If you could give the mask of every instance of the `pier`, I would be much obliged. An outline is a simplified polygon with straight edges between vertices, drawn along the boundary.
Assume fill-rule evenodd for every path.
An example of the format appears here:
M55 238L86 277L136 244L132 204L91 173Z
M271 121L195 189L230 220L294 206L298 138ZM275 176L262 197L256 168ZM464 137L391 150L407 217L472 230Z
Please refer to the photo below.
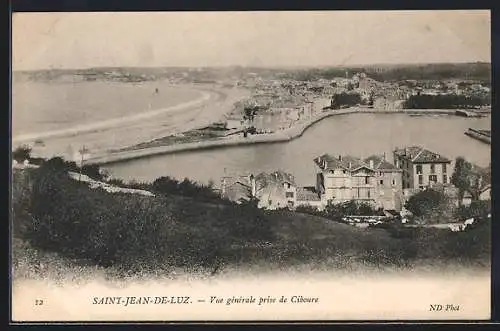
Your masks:
M467 135L473 138L488 144L491 144L491 130L479 130L471 128L470 128L464 133Z
M474 111L468 110L456 110L455 114L459 116L468 117L482 117L487 116L485 112Z

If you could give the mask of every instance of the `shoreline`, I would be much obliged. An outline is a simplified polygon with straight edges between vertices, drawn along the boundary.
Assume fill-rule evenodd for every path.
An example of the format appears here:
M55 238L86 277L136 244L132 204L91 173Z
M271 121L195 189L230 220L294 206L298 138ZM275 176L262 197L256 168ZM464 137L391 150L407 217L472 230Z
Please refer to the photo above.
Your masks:
M418 114L423 116L428 115L455 115L456 110L452 109L438 109L414 110L380 111L369 108L352 107L344 109L326 111L315 117L288 129L268 134L251 135L245 138L240 136L233 138L224 138L212 140L154 147L119 152L90 159L87 161L100 165L105 165L126 162L131 160L145 158L160 155L171 154L199 150L203 150L248 145L287 142L301 137L306 130L315 124L324 119L332 116L356 113L399 114Z
M164 114L170 112L178 111L192 107L201 106L212 98L214 91L211 91L206 88L191 88L191 89L200 93L199 97L193 100L184 101L179 103L175 103L171 105L154 109L146 110L137 110L135 113L131 113L124 116L108 118L108 119L95 120L92 122L74 125L67 128L31 133L25 133L12 137L12 141L15 143L20 143L40 139L50 139L95 132L101 130L116 128L123 124L132 123L136 123L137 120L146 119ZM171 88L186 88L182 86L168 86Z
M217 104L229 97L226 89L206 84L172 84L165 82L158 83L167 83L167 87L172 89L187 89L195 91L200 94L197 99L183 101L166 106L153 109L140 109L135 112L122 116L103 119L81 124L75 124L69 127L62 129L57 129L28 133L22 133L12 137L12 142L18 144L41 139L56 139L73 136L77 134L86 134L105 130L109 130L122 127L124 125L136 124L140 120L146 120L172 112L175 113L180 111L203 107ZM123 84L133 84L131 83L120 83Z

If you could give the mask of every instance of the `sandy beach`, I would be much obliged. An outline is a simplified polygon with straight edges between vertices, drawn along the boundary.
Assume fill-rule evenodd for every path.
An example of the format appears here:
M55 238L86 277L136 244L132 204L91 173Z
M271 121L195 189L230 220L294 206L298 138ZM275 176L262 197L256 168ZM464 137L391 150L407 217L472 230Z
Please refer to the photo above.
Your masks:
M33 145L33 153L42 157L61 156L70 156L83 145L88 148L91 156L106 155L108 150L120 148L155 139L159 137L202 127L218 120L225 114L231 111L234 103L247 95L245 90L222 88L211 85L205 85L162 86L162 90L171 89L180 91L193 90L196 98L188 101L182 100L166 107L159 107L152 109L138 109L134 112L129 112L121 116L91 121L70 126L60 125L55 129L17 134L13 134L13 145L28 144ZM50 120L56 121L57 117Z

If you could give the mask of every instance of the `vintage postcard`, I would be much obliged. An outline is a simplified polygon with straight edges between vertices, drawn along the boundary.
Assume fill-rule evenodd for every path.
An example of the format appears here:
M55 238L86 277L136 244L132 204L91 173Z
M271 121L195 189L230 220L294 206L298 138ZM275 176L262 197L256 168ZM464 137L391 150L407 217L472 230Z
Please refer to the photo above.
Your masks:
M491 227L491 100L490 11L337 11L13 13L12 18L12 256L12 321L17 322L183 321L321 321L482 320L490 319Z

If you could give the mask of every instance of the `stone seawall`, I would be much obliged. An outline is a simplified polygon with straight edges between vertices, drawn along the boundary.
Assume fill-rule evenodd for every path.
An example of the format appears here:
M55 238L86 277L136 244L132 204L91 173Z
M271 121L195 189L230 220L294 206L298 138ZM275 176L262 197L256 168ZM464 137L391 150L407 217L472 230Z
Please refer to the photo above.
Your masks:
M142 149L117 152L112 154L100 156L87 160L89 162L103 165L108 164L124 162L129 160L164 154L170 154L198 150L203 150L245 145L284 142L298 138L311 126L324 119L332 116L356 113L395 113L412 114L416 113L424 115L427 114L437 114L454 115L456 110L431 109L421 110L405 109L397 111L382 111L371 108L366 108L355 107L343 109L325 111L314 117L304 122L297 124L291 128L268 134L251 135L247 137L237 136L230 136L212 140L163 146L151 147Z
M190 151L245 145L282 142L293 140L301 136L309 127L322 120L328 117L338 115L354 113L360 111L357 109L345 109L325 112L305 122L301 123L291 128L270 134L251 135L245 138L241 136L222 138L213 140L155 147L146 148L137 150L125 151L97 157L87 160L89 162L99 164L108 164L121 162L134 159L163 154L169 154Z

